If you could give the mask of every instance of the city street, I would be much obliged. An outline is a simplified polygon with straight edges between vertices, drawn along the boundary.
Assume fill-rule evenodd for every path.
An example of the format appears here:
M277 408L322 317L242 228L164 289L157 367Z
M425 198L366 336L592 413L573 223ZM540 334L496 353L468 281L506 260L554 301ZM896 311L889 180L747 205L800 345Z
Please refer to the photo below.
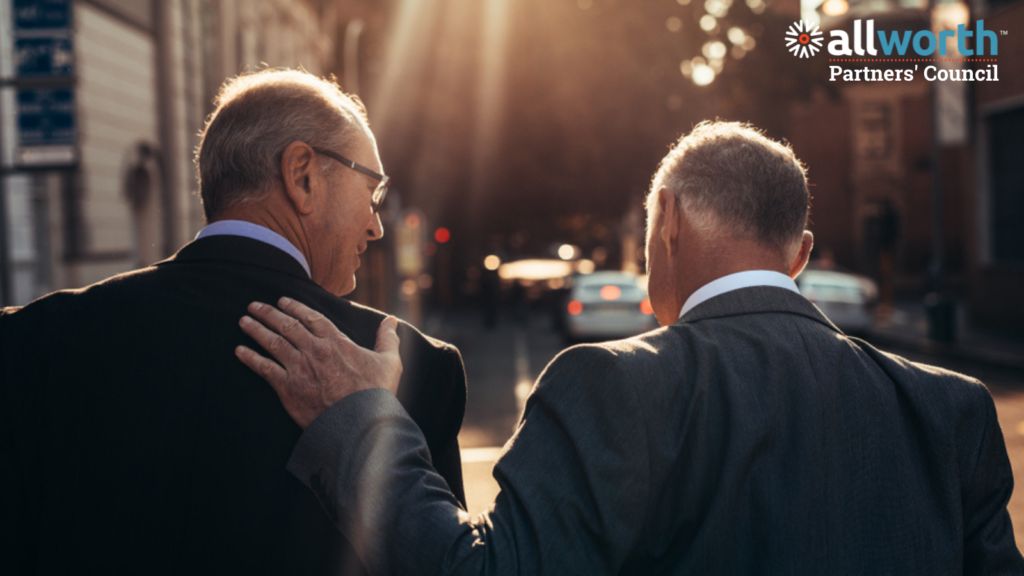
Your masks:
M460 437L470 513L476 514L486 510L498 489L491 475L493 464L517 423L524 401L537 377L546 365L565 345L554 329L549 316L536 312L516 319L504 312L495 328L486 330L479 314L461 312L428 321L426 331L459 346L465 362L469 389L466 417ZM960 361L945 361L937 357L901 350L891 350L913 361L938 365L979 378L988 386L994 398L1018 485L1024 477L1024 374ZM1024 542L1024 490L1017 488L1009 506L1019 547Z
M301 478L330 514L283 468L308 422L291 406L299 394L278 395L230 351L239 344L274 351L241 317L249 303L287 297L316 309L357 343L374 340L373 310L394 316L461 350L469 394L460 430L450 350L435 350L404 330L405 404L434 450L459 444L469 513L485 513L500 490L492 474L543 371L577 337L641 332L676 310L661 308L665 292L763 284L792 287L787 278L756 273L809 257L796 289L844 329L896 354L979 378L992 395L1018 487L1024 483L1024 130L1024 0L877 2L865 0L562 0L0 0L0 422L8 433L0 444L0 574L136 573L138 565L262 575L375 572L387 532L358 529L368 507L344 503L393 503L389 478L326 477L315 465L322 442L304 442ZM742 314L775 303L770 292L719 302L738 327L669 354L680 363L626 370L651 374L637 410L624 371L586 354L548 390L524 430L547 435L518 446L554 486L561 470L586 472L552 500L517 493L537 508L592 512L564 533L619 544L596 552L543 540L519 568L543 559L543 572L596 572L585 561L654 560L622 565L630 572L786 572L809 556L768 534L803 542L841 571L942 572L949 557L927 553L951 534L911 529L912 518L970 517L977 488L943 485L941 472L914 464L956 436L961 459L985 453L930 385L919 389L937 412L911 410L884 397L891 379L836 359L829 339L807 340L773 322L758 330ZM1024 486L1007 503L1020 550L1024 550ZM430 571L423 556L388 554L391 573ZM1006 478L1006 463L975 466L974 478ZM435 454L440 473L455 486L459 470ZM896 443L893 422L926 431ZM781 341L799 357L745 343ZM817 385L842 393L823 404ZM990 403L983 438L995 437ZM375 448L372 433L351 445ZM635 413L646 428L622 426Z

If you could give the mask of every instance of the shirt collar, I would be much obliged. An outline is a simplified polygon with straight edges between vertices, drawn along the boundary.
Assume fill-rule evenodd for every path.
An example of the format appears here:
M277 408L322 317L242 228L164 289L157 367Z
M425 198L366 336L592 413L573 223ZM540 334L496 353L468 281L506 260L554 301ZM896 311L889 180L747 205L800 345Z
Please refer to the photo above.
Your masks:
M230 235L246 237L269 244L283 251L296 259L311 278L311 273L308 263L303 253L284 237L266 227L250 222L239 220L222 220L210 224L203 228L196 236L196 240L209 236L222 235Z
M787 289L799 294L799 290L793 279L786 275L775 271L763 270L754 270L735 273L717 279L703 286L692 294L685 302L679 314L679 319L696 306L714 297L735 290L755 286L772 286Z

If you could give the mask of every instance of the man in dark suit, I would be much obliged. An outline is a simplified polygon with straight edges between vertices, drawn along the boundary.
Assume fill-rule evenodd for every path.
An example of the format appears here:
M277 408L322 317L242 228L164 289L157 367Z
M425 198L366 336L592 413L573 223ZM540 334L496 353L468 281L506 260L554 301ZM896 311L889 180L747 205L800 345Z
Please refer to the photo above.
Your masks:
M0 574L355 574L365 572L348 543L341 540L317 498L283 468L301 432L266 385L231 356L232 348L247 340L236 323L249 302L286 296L320 311L358 344L372 347L385 315L337 297L353 290L360 252L384 233L377 213L387 184L362 107L333 84L298 71L273 71L239 77L226 84L203 135L198 161L204 207L210 225L170 259L78 290L59 292L0 315ZM401 322L403 376L401 401L425 434L431 459L459 502L464 501L457 439L465 404L465 378L459 351Z
M432 467L423 437L395 399L398 335L383 329L376 353L348 345L324 318L294 303L252 307L244 329L277 354L282 366L243 348L236 354L272 384L286 405L299 407L307 426L288 467L336 511L342 533L376 534L358 547L372 574L895 574L1024 574L1006 506L1013 488L1012 474L992 399L980 381L907 361L846 336L798 292L793 281L807 262L813 238L804 229L809 198L804 170L790 149L736 123L704 123L685 136L662 162L648 199L647 249L650 299L662 328L629 340L568 348L545 369L528 401L521 423L493 470L501 490L489 512L470 520ZM352 373L338 358L360 365L378 362L376 374ZM369 472L402 479L383 488L366 480ZM331 348L340 353L311 358L304 351ZM279 335L282 326L298 321L309 327Z

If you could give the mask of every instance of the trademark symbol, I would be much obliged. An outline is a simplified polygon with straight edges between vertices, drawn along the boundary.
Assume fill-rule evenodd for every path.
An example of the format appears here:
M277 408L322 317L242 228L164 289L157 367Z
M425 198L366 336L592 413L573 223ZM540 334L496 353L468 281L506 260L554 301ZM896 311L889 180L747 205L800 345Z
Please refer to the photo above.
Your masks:
M1001 36L1006 36L1008 35L1008 31L1004 30L1000 30L999 32Z

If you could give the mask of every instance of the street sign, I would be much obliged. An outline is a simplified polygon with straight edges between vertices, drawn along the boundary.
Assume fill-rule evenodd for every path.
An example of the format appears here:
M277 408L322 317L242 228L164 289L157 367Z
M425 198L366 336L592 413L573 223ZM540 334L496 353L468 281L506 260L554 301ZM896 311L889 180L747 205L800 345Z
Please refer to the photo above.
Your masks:
M19 38L15 39L15 67L16 75L20 78L53 77L70 77L73 73L73 53L71 39L67 37L53 36Z
M22 166L55 166L73 164L76 159L76 139L74 91L68 88L22 88L17 91L18 142L16 162Z
M62 28L66 29L70 27L71 0L14 0L14 30L30 30Z
M4 45L0 47L7 55L3 69L12 82L0 92L0 118L5 126L3 163L9 167L59 168L73 165L77 157L72 16L73 0L1 0L10 11L0 8L0 20L8 19L6 25L10 35L0 34Z
M75 144L75 107L73 90L67 89L32 88L34 89L18 89L17 99L19 142L19 147L70 145Z

